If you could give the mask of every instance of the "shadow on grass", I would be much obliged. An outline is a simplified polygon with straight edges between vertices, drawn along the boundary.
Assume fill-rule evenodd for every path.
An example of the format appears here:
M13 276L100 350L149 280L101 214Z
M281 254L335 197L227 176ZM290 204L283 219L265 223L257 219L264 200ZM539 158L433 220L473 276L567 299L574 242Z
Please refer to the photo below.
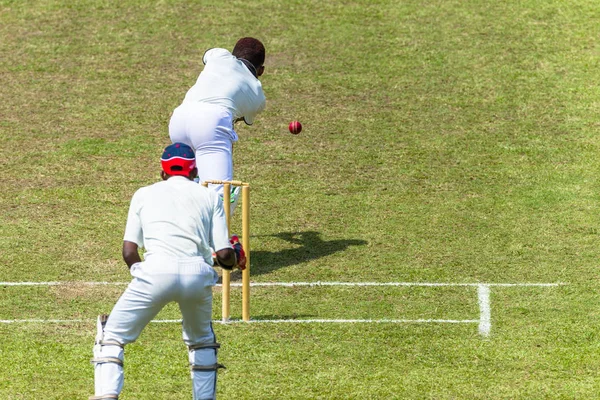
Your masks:
M266 236L279 238L299 247L274 252L264 251L251 251L251 275L255 275L267 273L279 269L328 256L335 253L344 251L350 246L358 246L367 244L365 240L350 239L325 241L321 239L319 232L311 231L304 232L284 232Z

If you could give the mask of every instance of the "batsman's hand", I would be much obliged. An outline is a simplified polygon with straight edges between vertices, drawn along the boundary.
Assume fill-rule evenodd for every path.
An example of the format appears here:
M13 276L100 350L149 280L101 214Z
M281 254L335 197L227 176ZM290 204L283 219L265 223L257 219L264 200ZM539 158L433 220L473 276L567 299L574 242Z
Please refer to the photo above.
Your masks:
M246 261L247 261L244 249L243 248L238 236L237 235L233 235L230 240L230 242L234 250L236 257L237 262L237 266L240 270L244 270L246 267Z

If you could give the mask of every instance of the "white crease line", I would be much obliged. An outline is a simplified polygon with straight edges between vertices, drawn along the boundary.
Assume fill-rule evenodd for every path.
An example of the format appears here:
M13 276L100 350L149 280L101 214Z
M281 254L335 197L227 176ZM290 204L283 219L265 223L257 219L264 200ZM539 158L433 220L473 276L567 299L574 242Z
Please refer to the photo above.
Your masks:
M479 285L477 290L478 294L478 299L480 311L479 332L482 336L489 336L491 329L491 317L490 294L490 287L486 285Z
M481 285L492 286L515 287L555 287L567 284L561 282L557 283L440 283L418 282L253 282L250 286L259 287L282 286L284 287L311 286L404 286L409 287L413 286L432 287L452 286L469 287L478 287ZM231 283L231 286L242 286L242 283L235 282L237 283Z
M0 286L62 286L71 285L75 284L92 286L97 285L126 285L129 283L123 282L91 282L69 281L64 281L60 282L56 281L54 282L0 282Z
M223 324L238 323L284 323L334 323L347 324L374 323L389 323L393 324L412 323L452 323L456 324L465 323L479 323L479 320L455 320L433 319L418 319L414 320L402 319L305 319L291 320L282 319L280 320L256 320L244 321L240 320L220 321L218 322Z
M478 287L482 285L490 287L556 287L568 284L563 282L553 283L440 283L418 282L251 282L250 287L299 287L306 286L310 287L329 286L347 286L351 287L366 286L384 286L407 287ZM51 286L70 285L74 284L95 286L96 285L113 285L118 286L127 285L129 282L92 282L64 281L62 282L56 281L54 282L0 282L0 286ZM231 284L232 287L241 287L242 283L236 282ZM217 288L223 285L217 284Z
M213 323L218 324L228 324L261 323L277 324L290 323L300 324L319 323L357 324L366 323L397 324L408 323L449 323L453 324L468 323L480 323L480 320L456 320L434 319L417 319L413 320L407 319L279 319L275 320L252 320L248 321L238 320L230 320L226 321L218 320L214 320ZM32 323L95 323L92 319L87 320L75 319L71 320L55 319L14 319L12 320L0 320L0 323L5 324ZM181 323L182 319L174 319L172 320L152 320L151 323Z
M0 320L0 323L5 324L29 323L76 323L93 322L93 320L87 320L75 319L71 320L51 319L15 319L11 320Z

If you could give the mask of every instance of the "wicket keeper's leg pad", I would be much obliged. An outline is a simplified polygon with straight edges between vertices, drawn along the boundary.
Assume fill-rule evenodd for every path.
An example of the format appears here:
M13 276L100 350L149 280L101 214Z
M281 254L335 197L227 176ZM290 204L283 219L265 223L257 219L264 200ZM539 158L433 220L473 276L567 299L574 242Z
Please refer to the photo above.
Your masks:
M104 340L104 328L108 319L108 315L99 315L97 322L97 332L96 339L93 351L95 357L91 360L94 365L95 377L95 396L90 399L117 399L123 387L123 382L124 378L123 373L124 345L114 340Z
M215 342L211 343L204 343L189 346L189 358L193 388L193 399L197 400L212 399L216 398L216 389L217 371L221 368L226 368L221 364L217 364L217 350L221 345L218 343Z

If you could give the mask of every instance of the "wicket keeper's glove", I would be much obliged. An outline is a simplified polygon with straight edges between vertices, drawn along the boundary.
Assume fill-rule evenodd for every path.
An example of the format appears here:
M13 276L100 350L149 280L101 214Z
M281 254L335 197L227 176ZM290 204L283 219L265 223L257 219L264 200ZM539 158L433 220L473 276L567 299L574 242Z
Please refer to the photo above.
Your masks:
M240 270L244 270L246 267L246 255L238 236L237 235L233 235L230 240L230 242L234 250L236 257L237 262L237 266Z

